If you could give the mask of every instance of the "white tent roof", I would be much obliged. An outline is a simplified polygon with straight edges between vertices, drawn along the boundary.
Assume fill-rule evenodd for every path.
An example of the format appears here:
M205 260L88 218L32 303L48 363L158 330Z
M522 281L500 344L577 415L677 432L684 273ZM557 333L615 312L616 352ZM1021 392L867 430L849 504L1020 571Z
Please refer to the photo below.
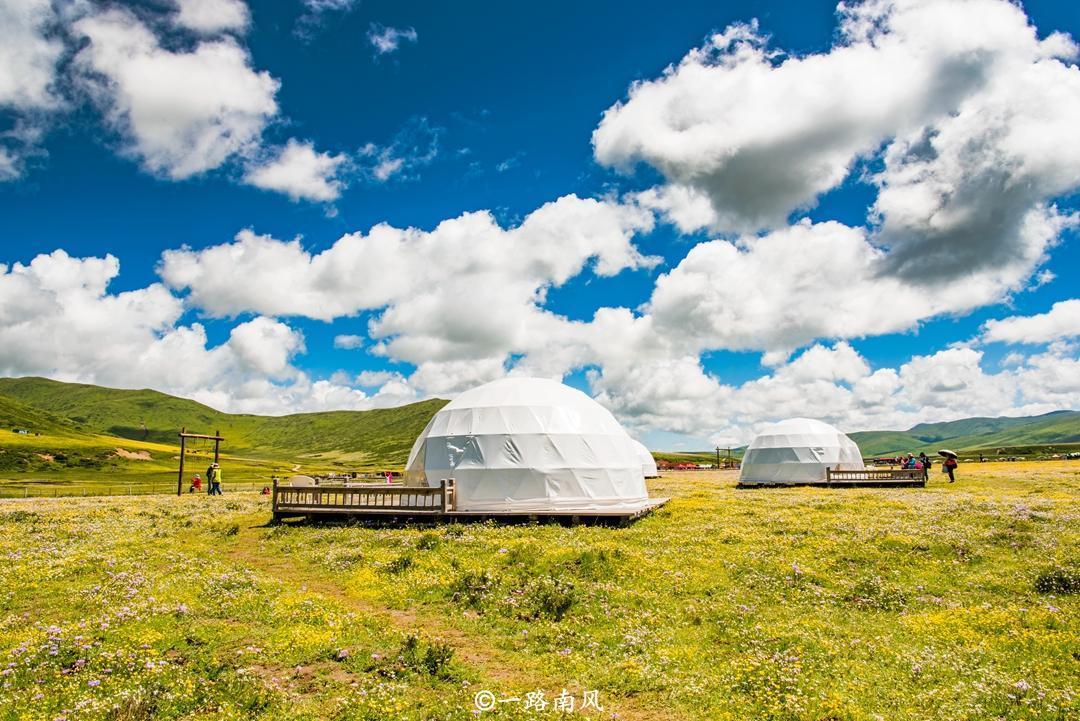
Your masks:
M849 437L827 423L807 418L793 418L771 425L760 432L748 446L741 465L740 484L763 483L773 484L786 483L805 483L826 480L826 468L845 470L858 470L864 467L860 450Z
M437 486L442 478L455 478L458 510L588 510L640 508L647 500L641 460L634 442L610 412L580 391L548 379L512 377L498 380L463 393L434 415L413 446L406 469L407 483Z
M645 478L655 478L659 476L658 469L654 457L647 447L641 441L633 440L641 461L643 474Z

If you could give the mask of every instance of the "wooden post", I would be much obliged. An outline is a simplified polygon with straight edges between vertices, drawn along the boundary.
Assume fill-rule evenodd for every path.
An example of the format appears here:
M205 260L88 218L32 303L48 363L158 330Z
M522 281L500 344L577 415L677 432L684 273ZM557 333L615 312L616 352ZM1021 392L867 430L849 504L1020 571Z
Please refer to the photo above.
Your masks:
M186 427L182 427L180 435L180 447L179 468L177 486L177 493L178 497L182 495L182 489L184 469L184 461L186 434Z
M219 456L220 434L220 429L215 430L214 453L214 462L215 464L219 462Z

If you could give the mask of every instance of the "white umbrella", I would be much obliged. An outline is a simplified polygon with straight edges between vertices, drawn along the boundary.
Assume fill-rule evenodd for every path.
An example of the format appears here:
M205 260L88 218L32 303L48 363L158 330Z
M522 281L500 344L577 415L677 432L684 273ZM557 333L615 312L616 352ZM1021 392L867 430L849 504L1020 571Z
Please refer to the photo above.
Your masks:
M958 458L958 454L954 451L945 449L938 450L938 454L945 457Z

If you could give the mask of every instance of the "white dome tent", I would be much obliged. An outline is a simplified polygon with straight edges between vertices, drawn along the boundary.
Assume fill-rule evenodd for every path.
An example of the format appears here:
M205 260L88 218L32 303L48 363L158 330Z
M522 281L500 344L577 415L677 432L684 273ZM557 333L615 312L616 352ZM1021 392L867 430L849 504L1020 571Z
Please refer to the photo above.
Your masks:
M438 487L442 479L455 479L457 511L544 512L635 511L655 505L648 497L643 476L642 460L634 442L610 412L580 391L548 379L512 377L491 382L461 394L434 415L414 444L406 468L406 483Z
M658 478L659 474L655 459L652 454L644 444L638 441L634 440L634 442L641 460L643 474L645 478Z
M793 418L776 423L762 430L748 446L742 460L739 485L763 484L768 485L822 483L826 482L826 469L843 470L862 470L864 466L860 450L855 442L831 425L817 420L805 418Z

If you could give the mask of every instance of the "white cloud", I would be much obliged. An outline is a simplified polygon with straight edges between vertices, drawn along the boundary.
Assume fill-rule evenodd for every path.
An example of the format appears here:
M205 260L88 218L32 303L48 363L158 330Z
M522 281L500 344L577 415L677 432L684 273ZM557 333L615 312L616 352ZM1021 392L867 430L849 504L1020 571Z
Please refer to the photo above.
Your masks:
M784 227L791 213L808 206L849 177L860 160L884 156L884 170L868 179L880 189L869 220L881 226L872 241L889 249L891 270L915 281L939 280L1005 264L1028 264L1049 242L1025 243L1027 225L1055 215L1050 202L1080 186L1080 140L1072 130L1080 119L1080 70L1061 61L1075 59L1078 47L1067 36L1054 33L1041 41L1020 7L1003 0L881 0L840 6L840 38L828 52L789 57L771 49L755 25L735 25L714 36L657 79L633 84L627 100L610 108L592 137L597 160L624 169L642 161L660 170L669 184L641 196L642 204L662 211L684 231L707 227L718 231L744 233Z
M372 23L367 34L368 40L373 47L377 55L382 55L392 53L398 50L402 41L413 43L417 42L418 37L414 27L400 28L385 26L378 23Z
M307 252L298 241L284 242L243 230L232 243L196 251L184 249L164 253L160 267L161 277L173 288L190 290L189 301L216 316L230 316L250 311L273 316L297 315L326 320L378 309L368 333L378 342L371 351L419 365L417 386L431 392L448 392L464 377L478 378L501 372L505 355L544 347L565 323L542 308L548 288L561 286L590 267L597 275L610 276L623 270L653 266L657 259L643 257L630 242L635 233L651 228L652 216L633 206L567 196L533 211L520 225L505 230L486 212L469 213L443 222L431 231L377 225L367 234L347 234L317 256ZM570 332L581 335L586 331L572 324ZM580 356L577 340L569 352ZM235 284L236 277L248 278L251 282Z
M243 0L175 0L178 10L175 21L179 25L204 35L212 35L227 31L244 32L250 24L250 11Z
M333 343L335 348L352 350L362 348L365 343L365 337L358 335L352 335L344 334L335 336Z
M62 103L53 86L56 76L56 64L63 50L63 43L49 32L57 19L50 0L6 0L0 6L0 106L22 111L53 109Z
M1040 344L1073 337L1080 336L1080 299L1071 299L1054 303L1049 312L1028 316L1014 316L998 320L990 320L983 324L982 340L989 342Z
M199 42L191 51L173 50L163 47L154 32L129 12L114 9L93 14L74 22L73 33L89 41L74 60L84 74L83 83L104 111L110 125L124 137L127 152L141 159L147 170L180 180L218 167L233 155L251 152L260 142L262 129L278 111L275 96L280 83L265 72L252 70L248 53L231 38Z
M26 157L35 153L50 114L63 106L64 102L57 90L57 63L63 51L63 44L56 36L57 17L50 0L5 0L0 6L0 112L10 113L14 128L0 132L0 182L15 180L22 175Z
M294 202L302 199L326 202L336 200L345 184L338 177L338 173L347 161L347 156L316 152L312 143L290 139L275 157L264 163L250 165L244 178L247 183L265 189L286 193Z
M52 254L36 256L30 264L0 265L0 375L42 375L63 380L103 384L116 387L152 387L205 402L220 409L241 412L277 413L334 408L370 408L402 397L400 383L394 382L378 400L349 385L312 379L292 364L293 356L304 351L303 335L280 321L260 316L232 327L228 341L212 347L202 324L180 325L184 303L160 284L114 294L107 290L120 271L116 257L73 258L60 249Z
M974 273L961 280L934 287L913 283L891 272L889 254L871 243L865 230L833 222L815 223L804 221L780 231L736 241L715 240L698 244L671 271L659 277L646 309L662 332L685 339L696 351L710 348L777 351L781 356L818 338L855 338L906 331L915 328L920 321L938 315L963 312L998 300L1008 293L1020 289L1041 253ZM1042 250L1060 230L1055 220L1031 223L1025 231L1028 246Z
M304 13L297 19L294 34L302 40L309 42L324 28L328 21L328 17L334 15L344 15L350 13L358 3L358 0L301 0L304 7Z
M410 119L396 134L389 144L382 146L369 142L359 150L357 162L360 170L370 179L377 182L385 182L393 178L405 180L412 179L418 169L433 162L439 153L439 141L444 129L432 126L425 117Z
M669 358L605 369L589 374L598 398L633 430L661 429L692 435L706 435L721 445L747 443L756 431L769 422L797 416L820 418L849 431L873 429L905 429L921 422L932 422L973 416L1032 415L1080 405L1080 362L1073 349L1059 348L1031 357L1025 365L992 374L981 369L982 353L969 348L944 350L927 356L915 356L898 368L882 368L874 371L856 354L843 344L830 348L815 345L801 357L763 377L733 387L704 372L695 357ZM814 372L809 374L805 358L811 356Z

